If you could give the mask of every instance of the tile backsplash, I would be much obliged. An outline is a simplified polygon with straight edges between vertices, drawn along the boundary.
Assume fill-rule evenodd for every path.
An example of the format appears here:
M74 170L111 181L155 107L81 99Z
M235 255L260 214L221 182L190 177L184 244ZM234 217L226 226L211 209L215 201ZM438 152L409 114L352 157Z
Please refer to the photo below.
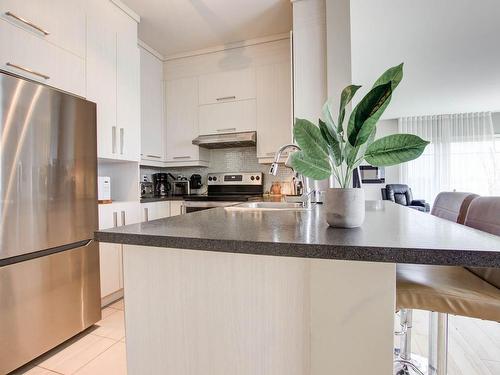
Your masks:
M151 174L159 172L169 172L175 175L182 174L189 178L193 174L200 174L204 185L201 190L206 187L207 173L230 172L252 172L261 171L264 175L264 191L268 192L273 182L277 181L282 182L287 182L291 181L293 174L291 169L281 166L277 176L268 175L270 165L259 164L256 154L256 147L244 147L242 148L220 149L211 150L211 154L210 167L159 168L142 166L140 171L141 177L146 174L150 178Z

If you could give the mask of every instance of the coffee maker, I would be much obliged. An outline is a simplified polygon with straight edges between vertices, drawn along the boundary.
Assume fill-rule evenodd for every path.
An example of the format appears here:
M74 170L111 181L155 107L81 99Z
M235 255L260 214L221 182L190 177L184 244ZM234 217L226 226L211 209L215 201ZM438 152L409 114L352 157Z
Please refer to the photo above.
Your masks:
M171 189L170 188L170 184L168 181L168 174L166 173L156 173L152 175L153 183L154 196L159 197L164 197L168 195Z

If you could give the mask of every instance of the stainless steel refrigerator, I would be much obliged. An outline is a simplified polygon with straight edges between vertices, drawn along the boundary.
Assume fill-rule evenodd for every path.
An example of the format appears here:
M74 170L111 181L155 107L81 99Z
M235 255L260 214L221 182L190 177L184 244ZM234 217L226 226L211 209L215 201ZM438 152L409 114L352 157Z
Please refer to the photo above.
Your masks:
M0 374L8 373L92 325L100 319L99 263L98 246L92 239L98 223L97 196L96 105L81 98L0 71L0 307Z

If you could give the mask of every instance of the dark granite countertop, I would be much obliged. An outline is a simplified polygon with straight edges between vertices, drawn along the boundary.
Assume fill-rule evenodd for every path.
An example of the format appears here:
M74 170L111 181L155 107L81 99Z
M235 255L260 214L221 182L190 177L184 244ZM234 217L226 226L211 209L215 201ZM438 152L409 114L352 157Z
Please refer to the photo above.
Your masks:
M492 235L454 223L386 201L367 202L366 219L362 227L354 229L329 228L325 219L325 209L321 204L308 211L238 211L219 208L96 232L95 239L105 242L150 246L264 255L380 262L491 267L500 267L500 237Z

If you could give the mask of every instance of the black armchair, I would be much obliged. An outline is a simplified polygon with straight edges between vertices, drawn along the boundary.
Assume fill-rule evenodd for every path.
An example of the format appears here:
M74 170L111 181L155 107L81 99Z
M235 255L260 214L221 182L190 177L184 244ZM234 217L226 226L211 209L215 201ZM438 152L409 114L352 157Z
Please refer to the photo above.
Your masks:
M409 186L402 184L387 184L386 187L381 189L382 197L383 200L390 200L398 204L414 209L424 212L430 212L430 205L421 199L413 199L411 188Z

